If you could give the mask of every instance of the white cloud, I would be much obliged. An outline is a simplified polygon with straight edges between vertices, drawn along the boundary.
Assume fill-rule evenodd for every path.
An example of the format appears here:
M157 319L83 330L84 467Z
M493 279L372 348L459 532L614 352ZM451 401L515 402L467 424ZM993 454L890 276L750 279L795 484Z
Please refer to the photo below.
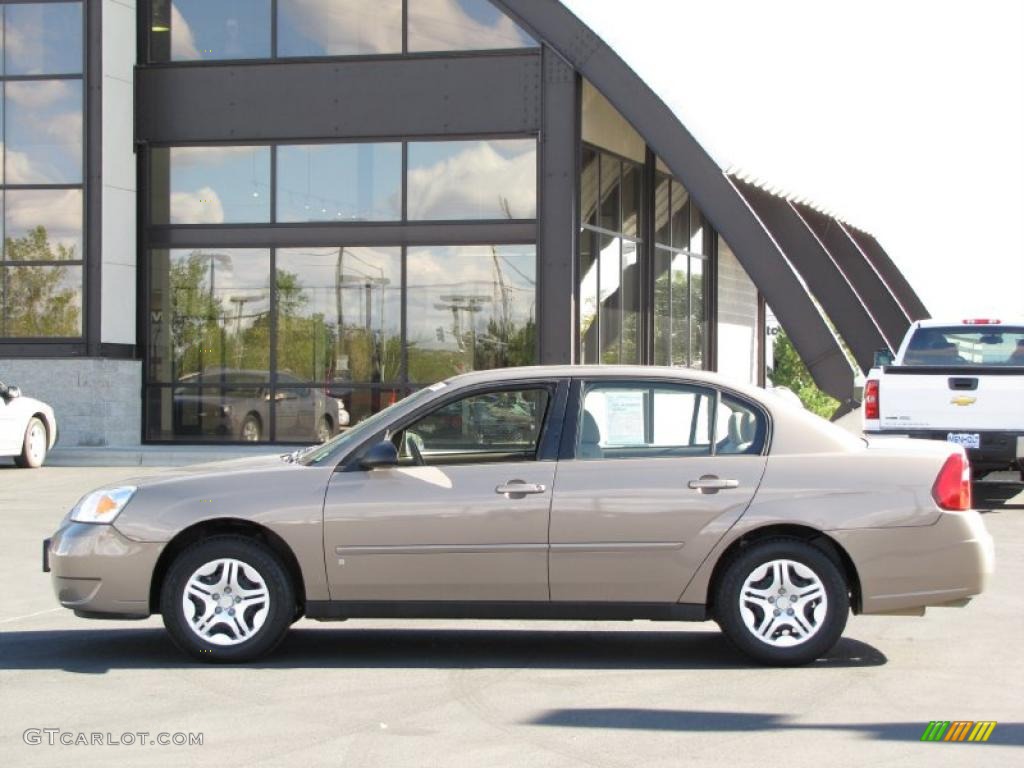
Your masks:
M506 218L500 206L502 201L507 199L512 218L533 218L536 214L536 157L533 150L509 157L502 155L489 142L472 142L459 154L442 160L431 166L410 170L408 188L409 218L427 220L469 218L482 210L487 218Z
M207 186L193 192L176 192L171 194L170 205L170 213L171 223L204 224L220 224L225 222L224 208L218 195L211 187Z
M266 154L269 162L269 151L266 147L244 146L219 146L213 147L191 146L189 147L174 147L170 149L173 168L177 170L190 167L209 167L223 164L232 158L260 153Z
M374 3L372 7L364 0L281 0L279 12L282 17L287 17L299 32L322 47L327 55L341 55L359 53L395 53L401 51L402 4L400 0L386 0Z
M503 14L497 13L493 24L486 24L467 14L457 0L411 0L409 8L409 50L421 51L459 50L520 47L528 41L523 31L509 18Z
M49 107L62 100L77 95L72 91L80 88L78 81L56 80L38 80L19 83L8 83L6 89L6 100L26 109L40 110Z
M171 60L197 60L202 58L195 44L193 33L188 23L175 4L171 5Z

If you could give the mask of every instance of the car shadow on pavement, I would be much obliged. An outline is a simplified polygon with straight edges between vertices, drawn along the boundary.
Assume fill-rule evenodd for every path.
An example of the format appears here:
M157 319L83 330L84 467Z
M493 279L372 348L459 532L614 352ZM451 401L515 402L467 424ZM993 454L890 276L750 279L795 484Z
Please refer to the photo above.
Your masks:
M719 632L518 630L498 629L361 629L303 628L292 630L272 656L247 666L261 668L506 668L601 669L728 669L759 668L733 648ZM16 631L0 633L0 670L54 669L87 674L102 674L113 669L188 668L197 664L176 649L162 628ZM879 666L888 661L878 649L857 640L844 637L828 655L813 664L823 668Z
M527 722L525 724L562 727L660 731L699 732L837 731L858 734L868 739L887 741L920 741L929 721L877 723L794 723L789 716L775 714L630 708L554 709ZM972 742L969 746L1003 745L1024 746L1024 722L998 722L987 742Z

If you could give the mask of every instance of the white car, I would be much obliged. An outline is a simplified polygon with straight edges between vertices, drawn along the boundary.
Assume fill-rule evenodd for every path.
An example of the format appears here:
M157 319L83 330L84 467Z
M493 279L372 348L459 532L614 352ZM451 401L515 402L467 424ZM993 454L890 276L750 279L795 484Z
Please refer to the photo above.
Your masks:
M11 456L19 467L28 468L41 467L47 454L57 441L57 425L53 409L48 405L38 400L23 396L18 388L0 383L0 457Z

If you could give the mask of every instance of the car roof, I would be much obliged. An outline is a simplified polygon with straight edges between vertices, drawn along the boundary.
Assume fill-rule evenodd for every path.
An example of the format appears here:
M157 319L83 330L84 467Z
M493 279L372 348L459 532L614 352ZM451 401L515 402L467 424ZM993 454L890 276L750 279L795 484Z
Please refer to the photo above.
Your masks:
M472 372L449 378L446 383L451 386L460 386L481 383L492 383L545 378L598 378L646 380L671 379L729 389L760 399L764 398L765 390L733 380L716 373L696 369L662 366L616 365L542 365L488 370Z

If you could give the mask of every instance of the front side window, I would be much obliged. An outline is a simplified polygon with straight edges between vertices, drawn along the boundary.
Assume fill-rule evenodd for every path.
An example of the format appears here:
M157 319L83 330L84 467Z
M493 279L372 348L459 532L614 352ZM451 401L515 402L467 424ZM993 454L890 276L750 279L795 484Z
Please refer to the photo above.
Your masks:
M500 390L474 394L443 405L406 428L399 436L400 460L403 464L420 464L433 465L536 460L550 397L548 388L532 388Z

